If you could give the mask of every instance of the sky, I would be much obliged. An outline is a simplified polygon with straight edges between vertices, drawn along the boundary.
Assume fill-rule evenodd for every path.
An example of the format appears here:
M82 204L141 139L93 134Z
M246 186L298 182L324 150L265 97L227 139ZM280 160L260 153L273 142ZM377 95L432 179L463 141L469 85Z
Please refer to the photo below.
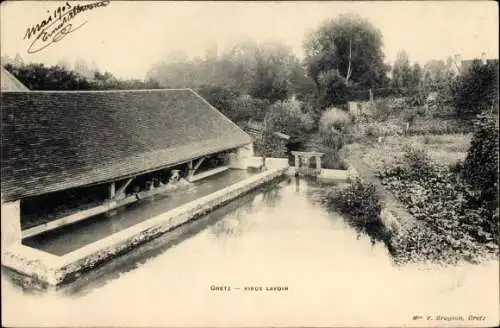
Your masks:
M66 1L2 1L0 14L1 54L14 57L18 52L25 62L40 62L51 66L64 59L72 65L78 57L84 60L90 65L93 60L101 70L106 70L121 78L144 78L151 65L163 59L171 52L182 51L189 56L203 56L206 48L215 44L222 50L241 39L249 38L258 42L281 41L290 46L299 58L303 57L302 43L307 31L316 28L324 19L333 18L342 13L356 13L367 19L382 32L386 62L393 62L399 50L405 50L409 55L410 61L422 64L431 59L443 59L460 53L463 59L479 57L483 51L491 58L498 58L498 10L496 2L478 1L442 1L340 2L301 2L297 1L269 2L176 2L147 1L133 2L112 0L108 5L79 13L70 21L74 28L83 25L60 40L35 53L27 52L36 35L25 39L27 29L41 22L60 6L65 6ZM82 1L80 5L96 1ZM77 2L69 1L73 8Z

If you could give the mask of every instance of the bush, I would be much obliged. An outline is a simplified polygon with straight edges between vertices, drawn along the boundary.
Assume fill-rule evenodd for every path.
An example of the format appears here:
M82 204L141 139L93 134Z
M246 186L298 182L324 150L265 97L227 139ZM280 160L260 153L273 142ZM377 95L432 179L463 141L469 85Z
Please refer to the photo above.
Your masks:
M330 70L320 74L318 78L319 84L319 100L321 108L327 108L332 106L336 106L344 104L348 101L349 97L350 91L346 84L345 78L336 70Z
M215 86L210 87L202 87L197 90L210 104L219 110L233 121L237 121L238 117L238 113L234 106L234 101L239 97L239 93L231 89L223 87Z
M230 101L230 105L232 106L232 119L237 122L247 121L251 119L261 121L264 119L266 111L267 111L270 105L269 101L266 100L253 98L249 96L241 96L237 98Z
M270 131L277 132L281 132L289 135L292 141L297 142L304 141L307 137L308 132L310 132L313 127L314 122L310 115L301 111L301 101L279 101L272 105L266 115L264 120L265 124Z
M322 158L322 168L329 169L341 170L345 170L347 169L347 165L340 155L338 151L337 151L331 150L333 151L326 152Z
M380 174L383 183L406 207L409 211L420 223L410 232L393 240L393 246L418 258L434 261L447 261L456 262L463 259L471 261L489 249L498 250L498 224L495 220L493 212L486 208L478 201L473 190L459 179L455 172L461 168L460 164L451 169L446 166L432 163L427 155L421 150L415 148L407 150L402 161L384 169Z
M403 157L403 163L407 172L409 177L417 179L429 176L432 176L435 172L434 166L430 158L427 153L423 150L412 146L408 146L405 150Z
M475 60L471 67L465 75L458 77L458 79L451 88L452 100L455 106L457 115L461 118L466 119L483 111L492 109L498 113L498 91L499 87L498 80L498 61L484 65L479 60Z
M390 117L394 116L402 111L404 107L402 99L396 98L382 98L374 101L371 111L373 112L373 117L375 121L387 121Z
M286 147L283 141L268 131L266 131L256 139L254 144L255 148L255 154L258 156L272 157L279 158L286 158Z
M344 144L351 141L353 137L353 123L351 118L348 113L339 109L333 108L324 112L321 117L319 123L319 130L322 144L334 150L338 150L342 148Z
M498 127L494 118L490 115L484 113L480 115L475 123L475 129L467 155L463 165L462 176L469 185L480 193L479 198L485 202L488 207L493 210L498 207L498 165L499 161Z
M345 215L349 223L359 232L365 232L374 240L378 240L387 242L389 237L388 232L383 223L380 217L382 207L380 202L380 198L374 185L370 183L364 185L358 177L347 188L340 190L334 188L329 191L325 198L326 205L332 210L337 210Z

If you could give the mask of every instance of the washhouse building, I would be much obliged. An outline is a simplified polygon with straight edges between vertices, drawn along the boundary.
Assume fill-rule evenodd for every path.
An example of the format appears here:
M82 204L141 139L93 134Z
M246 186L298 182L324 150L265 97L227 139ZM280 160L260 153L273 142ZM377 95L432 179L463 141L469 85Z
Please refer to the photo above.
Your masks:
M252 138L195 92L190 89L134 90L121 91L27 91L6 89L2 91L1 98L2 127L1 132L1 173L2 247L21 242L23 238L47 231L54 220L66 224L82 220L167 190L177 183L195 181L231 168L246 168L253 155Z

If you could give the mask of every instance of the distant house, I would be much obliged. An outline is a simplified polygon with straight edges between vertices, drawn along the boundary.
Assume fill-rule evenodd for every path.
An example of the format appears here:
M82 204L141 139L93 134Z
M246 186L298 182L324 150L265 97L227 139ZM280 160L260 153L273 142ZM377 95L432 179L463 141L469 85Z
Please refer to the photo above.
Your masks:
M1 69L1 74L0 78L1 84L1 91L29 91L29 89L22 83L17 79L2 66Z
M456 74L458 75L462 75L466 73L471 67L473 62L476 60L480 60L482 65L485 65L489 63L493 63L497 62L498 64L498 59L494 59L488 58L485 52L483 52L480 58L466 59L462 59L461 55L457 53L454 57L454 69Z

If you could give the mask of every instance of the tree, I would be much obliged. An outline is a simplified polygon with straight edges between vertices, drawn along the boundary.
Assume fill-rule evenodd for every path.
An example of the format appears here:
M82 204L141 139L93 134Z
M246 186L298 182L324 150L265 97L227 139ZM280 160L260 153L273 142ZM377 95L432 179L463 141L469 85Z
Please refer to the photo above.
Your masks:
M24 61L22 57L21 57L19 53L16 53L16 55L14 59L14 66L19 67L25 66L24 65Z
M90 83L82 76L72 71L68 71L58 66L46 67L42 64L34 64L33 63L20 67L10 65L6 65L5 68L31 90L87 90L91 89Z
M393 80L393 87L400 88L406 88L410 87L412 79L412 70L410 66L410 62L407 54L404 50L399 52L398 52L396 61L393 66L392 78Z
M438 84L443 83L446 79L447 78L449 69L443 60L429 60L424 66L424 70L428 72L431 80L433 84Z
M313 127L314 122L312 118L301 110L301 105L299 101L278 101L272 105L266 114L264 122L267 131L280 132L289 135L292 142L301 142L307 139L309 133Z
M321 89L320 75L332 70L337 71L339 76L343 78L346 84L356 84L366 88L373 88L383 83L388 67L383 63L384 55L382 51L382 33L367 20L352 14L342 14L334 19L326 20L315 30L307 36L304 45L306 56L305 60L308 74Z
M4 67L31 90L98 90L121 89L156 89L161 87L156 81L152 80L143 81L134 79L130 80L119 80L107 71L103 74L96 72L93 80L89 81L83 76L73 71L67 70L59 65L47 67L42 64L34 64L33 63L20 67L16 67L9 64Z
M410 87L417 88L419 88L422 82L422 70L419 64L418 63L414 63L411 70L411 76Z
M318 84L322 87L319 87L319 104L322 110L331 107L337 106L346 103L347 99L348 99L349 91L344 77L340 75L338 70L331 70L326 72L322 72L318 77Z
M298 61L292 52L291 48L279 43L264 43L258 47L256 54L256 68L249 93L254 97L268 100L272 103L279 100L284 100L288 98L290 86L289 78L292 71L292 65L296 65Z
M499 95L498 68L498 61L488 63L484 66L480 60L474 60L469 70L463 75L458 77L456 82L452 86L451 93L456 112L460 117L465 119L478 114L484 111L491 111L498 112L499 101L498 99Z

